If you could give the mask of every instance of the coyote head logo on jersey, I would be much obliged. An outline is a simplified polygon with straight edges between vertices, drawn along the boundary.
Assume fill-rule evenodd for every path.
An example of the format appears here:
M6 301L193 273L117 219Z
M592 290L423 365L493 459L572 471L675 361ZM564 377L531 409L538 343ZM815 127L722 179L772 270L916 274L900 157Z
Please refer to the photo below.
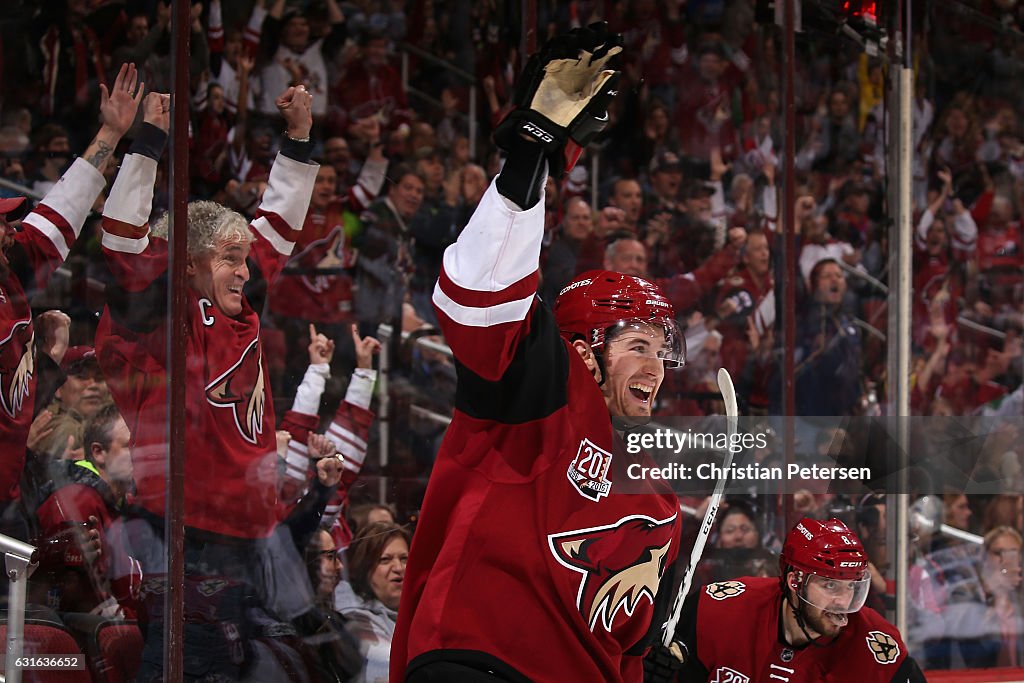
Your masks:
M206 387L206 396L211 405L232 409L238 431L248 443L256 444L263 431L263 421L266 397L262 357L258 336L246 348L238 362Z
M8 336L0 341L0 404L9 417L14 418L18 416L30 392L30 382L34 373L34 334L29 331L30 320L23 320L14 323Z
M564 566L583 575L577 594L577 607L592 631L599 622L610 633L616 615L621 608L630 617L643 597L653 603L666 563L666 558L673 539L673 523L676 515L663 520L655 520L647 516L635 515L621 519L615 524L548 535L549 546L557 561Z

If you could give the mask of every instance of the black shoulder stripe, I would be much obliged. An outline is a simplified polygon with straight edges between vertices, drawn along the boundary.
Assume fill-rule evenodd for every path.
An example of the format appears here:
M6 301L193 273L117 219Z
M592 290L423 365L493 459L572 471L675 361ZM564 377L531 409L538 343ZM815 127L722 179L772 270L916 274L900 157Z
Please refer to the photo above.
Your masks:
M907 656L892 677L892 683L926 683L926 678L916 662L912 657Z
M496 382L487 381L456 361L458 379L455 400L456 409L474 418L499 421L508 424L519 424L546 417L567 404L568 353L560 336L551 311L542 301L533 307L530 331L520 344L503 376Z

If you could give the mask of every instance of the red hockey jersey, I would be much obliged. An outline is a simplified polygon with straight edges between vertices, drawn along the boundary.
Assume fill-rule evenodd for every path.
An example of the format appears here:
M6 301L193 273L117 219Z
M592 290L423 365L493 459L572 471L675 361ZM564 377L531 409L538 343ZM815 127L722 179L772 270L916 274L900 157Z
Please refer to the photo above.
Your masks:
M177 341L186 344L186 375L185 524L189 527L242 538L262 537L270 533L279 516L274 408L260 338L259 315L244 300L242 313L230 318L190 288L187 292L188 325L186 338ZM155 514L164 515L167 407L166 394L168 331L166 319L135 319L139 306L107 306L97 332L97 355L114 397L132 433L133 460L138 503ZM166 283L167 241L149 234L148 223L157 161L139 154L127 154L104 210L103 249L108 265L128 300L152 295L158 300ZM318 167L278 155L260 209L250 228L254 237L249 255L272 284L292 249L306 212Z
M24 467L27 436L34 414L36 376L34 364L34 331L31 312L25 288L44 288L50 276L66 258L96 198L105 185L105 179L98 169L78 158L37 207L22 222L22 230L12 233L13 243L8 251L9 265L0 276L0 454L0 502L19 498L19 480Z
M677 501L669 490L623 491L628 464L641 456L629 456L613 430L603 395L578 353L560 337L552 312L535 297L544 218L544 201L526 211L514 211L491 185L457 242L445 252L442 272L432 298L458 366L456 409L432 473L411 550L391 653L391 681L402 682L410 671L433 661L457 661L529 680L600 681L639 680L649 633L660 628L671 582L668 570L677 556L680 531Z
M849 615L849 623L831 643L823 646L811 644L798 648L787 645L781 636L780 609L783 603L778 578L745 578L708 584L688 597L677 632L686 646L691 658L678 680L724 683L914 683L924 680L895 627L869 607Z

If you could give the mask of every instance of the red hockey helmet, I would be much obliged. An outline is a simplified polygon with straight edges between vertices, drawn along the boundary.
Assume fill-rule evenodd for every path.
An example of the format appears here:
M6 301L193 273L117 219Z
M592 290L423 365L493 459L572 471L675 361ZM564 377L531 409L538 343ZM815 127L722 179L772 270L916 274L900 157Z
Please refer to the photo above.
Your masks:
M685 340L676 322L671 304L658 286L642 278L611 271L594 270L581 274L560 291L554 305L554 314L561 333L566 339L583 338L597 351L617 330L636 324L655 325L664 331L664 344L658 355L668 367L681 367L685 362Z
M796 589L801 600L821 609L836 613L851 613L859 611L864 604L870 587L870 578L867 555L860 540L844 523L834 518L823 522L805 517L787 535L780 558L781 579L786 585L788 572L795 570L798 574Z
M780 558L780 566L784 573L788 567L828 578L850 581L861 579L867 569L868 557L860 540L844 523L835 518L824 521L804 517L787 535Z

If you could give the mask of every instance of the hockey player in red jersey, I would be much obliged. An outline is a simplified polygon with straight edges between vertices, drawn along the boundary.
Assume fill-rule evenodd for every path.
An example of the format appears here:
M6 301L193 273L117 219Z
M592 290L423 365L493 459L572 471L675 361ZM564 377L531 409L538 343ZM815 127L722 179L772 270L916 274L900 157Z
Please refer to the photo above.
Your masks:
M112 394L130 429L138 517L130 532L133 554L141 562L144 575L140 624L147 635L139 681L159 677L162 664L163 609L166 564L162 553L166 486L167 356L170 340L186 345L185 394L186 398L184 527L186 680L238 677L243 663L253 658L248 646L250 615L265 603L270 562L267 539L284 512L279 499L274 408L261 341L260 317L243 294L251 260L272 284L291 252L305 217L318 167L310 163L311 97L302 86L293 86L276 100L287 128L257 215L252 222L212 201L191 202L188 208L187 329L171 331L160 307L167 297L168 241L148 228L156 174L170 121L168 96L150 92L144 103L144 124L125 159L104 208L102 248L115 282L97 332L96 351Z
M914 660L910 657L897 629L872 609L863 607L870 585L867 554L857 536L839 520L820 521L805 517L788 533L780 559L780 578L744 578L705 585L687 598L675 635L684 652L684 662L678 676L679 681L814 683L923 683L925 679ZM648 675L648 682L674 679Z
M22 220L20 231L8 223L9 216L18 212L26 200L22 197L0 199L0 455L0 532L26 539L27 531L12 502L19 498L19 479L25 464L27 437L34 414L36 375L34 361L34 328L26 291L44 288L51 275L63 262L78 236L95 200L105 185L104 171L116 146L133 123L143 91L134 64L125 64L121 68L110 91L101 84L100 129L82 157L76 160L34 210Z
M458 375L455 412L431 476L406 571L391 653L391 681L639 681L642 675L642 656L662 627L680 532L677 500L672 492L629 481L626 470L632 462L648 462L644 454L630 455L610 416L636 422L648 419L667 366L681 366L685 356L671 306L657 287L640 278L604 271L590 271L563 288L552 312L536 295L544 218L543 187L549 172L557 178L573 164L581 146L604 127L617 76L603 66L619 50L618 39L596 24L552 40L527 65L516 95L519 106L496 132L508 159L456 242L446 250L433 301L446 339L455 354Z

